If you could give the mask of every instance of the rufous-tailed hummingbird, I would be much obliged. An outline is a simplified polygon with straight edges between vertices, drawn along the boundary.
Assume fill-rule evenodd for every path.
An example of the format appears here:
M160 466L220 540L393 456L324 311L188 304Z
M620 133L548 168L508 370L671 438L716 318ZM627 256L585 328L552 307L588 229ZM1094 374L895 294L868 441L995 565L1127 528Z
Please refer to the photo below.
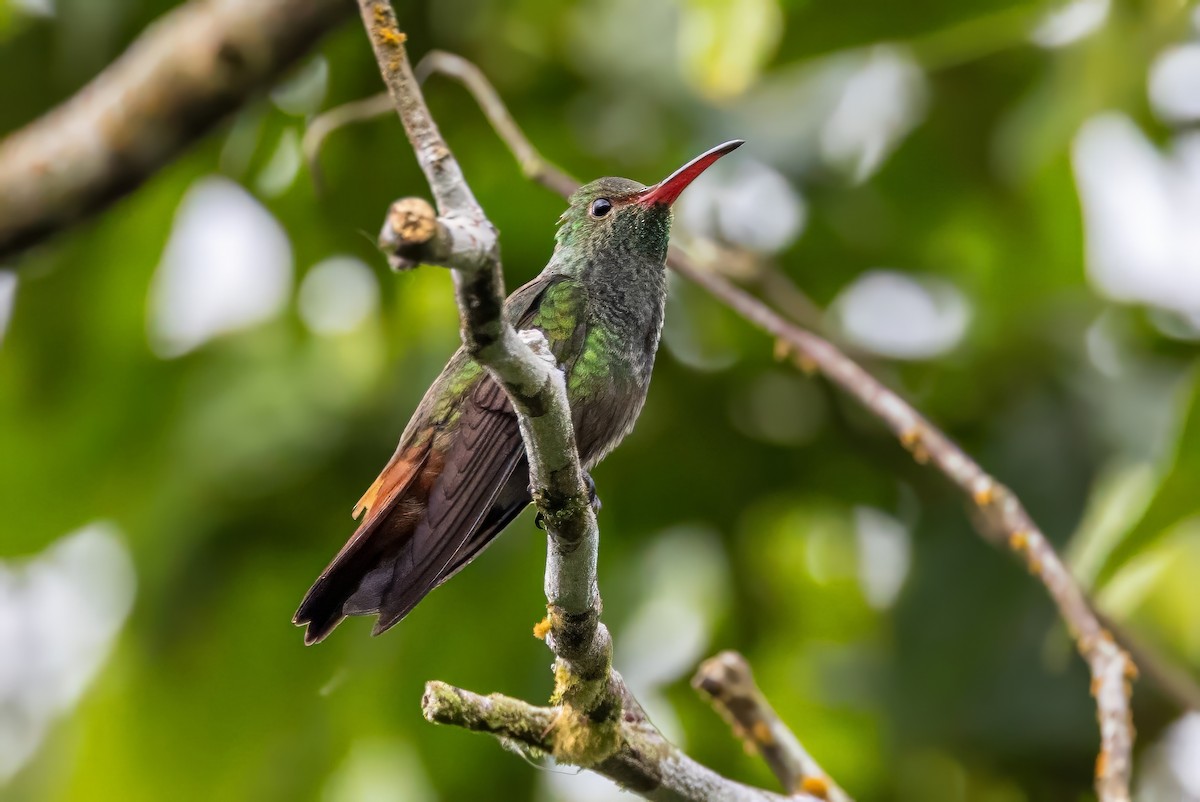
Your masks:
M378 614L373 634L384 632L408 614L428 593L470 562L531 502L528 469L516 416L502 388L460 347L424 396L389 463L359 502L354 514L366 513L361 525L309 590L293 621L306 626L306 644L322 640L347 615ZM542 272L507 298L503 314L517 330L540 328L565 375L579 454L585 471L590 470L630 432L644 404L663 323L666 288L665 265L673 202L702 171L743 143L738 139L708 150L651 188L624 178L603 178L577 189L560 221L553 258Z

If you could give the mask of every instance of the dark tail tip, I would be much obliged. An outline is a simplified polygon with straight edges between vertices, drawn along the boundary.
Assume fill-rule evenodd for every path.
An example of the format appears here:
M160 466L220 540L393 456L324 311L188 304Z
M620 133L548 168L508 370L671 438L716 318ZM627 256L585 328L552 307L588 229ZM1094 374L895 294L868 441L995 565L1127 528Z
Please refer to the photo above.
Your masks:
M292 619L295 625L307 627L304 636L304 645L312 645L318 643L330 634L344 618L341 604L331 605L319 603L319 598L311 590Z

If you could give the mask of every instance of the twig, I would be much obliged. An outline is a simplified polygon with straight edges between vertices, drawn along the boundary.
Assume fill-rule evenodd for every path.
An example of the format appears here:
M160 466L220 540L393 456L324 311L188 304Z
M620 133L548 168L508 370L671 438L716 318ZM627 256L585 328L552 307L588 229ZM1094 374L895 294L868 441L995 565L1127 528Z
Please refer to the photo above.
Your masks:
M855 398L887 426L920 464L931 464L969 497L978 512L977 530L990 542L1013 551L1047 588L1092 674L1092 692L1097 705L1102 744L1095 771L1097 795L1102 802L1128 802L1132 759L1133 731L1129 682L1137 675L1134 663L1101 624L1086 597L1049 542L1013 493L993 478L917 411L824 339L788 323L756 299L711 272L700 269L686 255L677 252L668 257L670 265L684 276L696 282L751 322L775 337L781 349L802 371L820 373Z
M564 197L570 196L579 186L579 181L546 160L527 138L488 79L475 64L457 55L442 51L429 51L417 66L417 73L423 80L435 73L444 75L461 83L473 97L497 135L514 155L524 176L538 184Z
M757 686L747 659L737 652L725 651L703 662L692 680L693 687L709 698L714 707L731 725L737 735L762 756L787 792L808 794L834 802L852 802L852 798L840 788L808 753L793 733L779 717Z
M378 118L392 112L394 108L389 92L385 91L364 99L346 103L324 112L312 119L306 128L301 144L301 149L314 182L319 190L323 189L323 175L319 165L319 155L325 141L330 135L345 126Z
M731 781L692 760L665 739L647 718L641 707L629 693L618 675L612 672L625 709L619 724L620 747L603 760L589 768L619 784L623 788L647 799L666 802L781 802L800 800L820 802L820 798L807 794L785 797ZM494 735L506 743L534 756L557 752L562 734L557 722L558 709L534 706L522 701L497 694L485 697L438 682L431 682L426 685L421 707L425 718L433 723L448 724Z
M361 13L387 87L438 205L437 213L424 201L408 198L391 206L380 240L395 267L406 269L424 261L452 267L466 349L505 389L517 413L529 463L531 488L549 534L545 585L549 614L544 636L556 656L554 708L538 708L496 695L486 698L437 683L428 684L422 707L428 720L494 733L506 741L549 752L561 761L593 769L648 798L662 800L771 800L779 797L726 780L687 758L653 727L612 668L612 641L600 618L601 603L596 578L599 532L583 481L563 377L540 331L516 333L502 317L503 283L497 234L470 191L455 159L434 124L409 65L401 33L388 0L359 0Z
M0 259L32 246L130 191L306 53L351 11L345 0L214 0L189 3L159 19L115 62L71 99L0 142Z
M1016 554L1049 592L1089 668L1092 678L1091 689L1097 705L1101 746L1095 769L1095 786L1100 802L1128 802L1134 735L1130 702L1130 682L1138 673L1132 660L1102 625L1091 605L1041 530L1037 527L1014 494L982 469L940 430L826 339L791 324L765 304L729 282L709 266L702 266L675 245L668 251L668 265L777 340L777 351L806 373L818 372L857 400L893 432L919 463L931 465L942 473L970 499L978 514L972 519L983 538ZM508 115L492 116L504 105L486 79L477 75L467 87L478 100L502 139L518 157L523 172L549 188L576 186L576 181L553 165L545 162Z

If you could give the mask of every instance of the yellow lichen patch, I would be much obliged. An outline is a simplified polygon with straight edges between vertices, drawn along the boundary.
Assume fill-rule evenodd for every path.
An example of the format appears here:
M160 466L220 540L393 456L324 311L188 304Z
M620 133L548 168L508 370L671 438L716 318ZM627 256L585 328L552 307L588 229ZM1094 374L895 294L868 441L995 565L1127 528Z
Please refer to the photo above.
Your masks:
M571 691L577 681L567 666L560 661L556 661L554 668L554 673L555 683L554 690L550 698L551 705L561 705L564 699Z
M533 630L534 637L544 641L551 629L551 621L548 615L534 625Z
M780 338L774 341L773 352L773 356L775 360L781 362L787 359L792 352L792 348L790 344Z
M390 27L380 27L378 34L380 39L390 45L395 46L402 45L407 39L406 35L402 32Z
M973 499L976 504L981 507L990 505L995 499L995 493L994 486L989 482L977 486L973 494Z
M1010 535L1008 540L1010 548L1017 552L1024 552L1028 547L1028 534L1023 531L1015 531Z
M1036 558L1031 558L1028 562L1028 569L1032 575L1039 576L1042 574L1043 566L1042 562Z
M1102 750L1097 757L1095 769L1095 773L1097 777L1103 777L1107 774L1109 758L1106 750Z
M797 353L792 361L798 369L806 375L814 375L818 372L819 366L815 359L803 353Z
M930 456L922 441L922 433L919 428L913 427L900 433L899 438L902 446L908 450L918 464L924 464L928 461Z
M775 742L769 726L763 721L757 721L752 725L751 732L753 737L756 742L764 747L772 745Z
M583 767L594 766L611 756L620 746L620 731L615 719L596 722L568 706L564 706L559 712L552 725L553 733L552 753L557 761Z
M1130 656L1126 653L1123 654L1125 663L1124 670L1124 675L1127 680L1132 681L1137 679L1139 675L1139 669Z
M830 788L828 780L824 777L819 775L810 775L804 777L801 781L797 790L802 793L805 793L823 799L827 799Z
M1102 686L1102 678L1097 676L1098 677L1093 677L1090 683L1090 694L1094 697L1098 695Z

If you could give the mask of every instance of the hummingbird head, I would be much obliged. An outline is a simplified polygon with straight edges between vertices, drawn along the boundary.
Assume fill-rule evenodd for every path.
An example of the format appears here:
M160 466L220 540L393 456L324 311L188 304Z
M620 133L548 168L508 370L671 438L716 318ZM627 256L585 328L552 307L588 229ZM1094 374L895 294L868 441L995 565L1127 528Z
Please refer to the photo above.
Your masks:
M583 186L571 196L568 208L561 217L557 236L558 250L567 249L591 262L609 259L624 261L631 258L651 259L661 264L665 258L669 238L672 204L692 181L720 158L743 144L743 140L734 140L718 146L696 157L659 183L648 187L629 179L611 177L599 179Z

